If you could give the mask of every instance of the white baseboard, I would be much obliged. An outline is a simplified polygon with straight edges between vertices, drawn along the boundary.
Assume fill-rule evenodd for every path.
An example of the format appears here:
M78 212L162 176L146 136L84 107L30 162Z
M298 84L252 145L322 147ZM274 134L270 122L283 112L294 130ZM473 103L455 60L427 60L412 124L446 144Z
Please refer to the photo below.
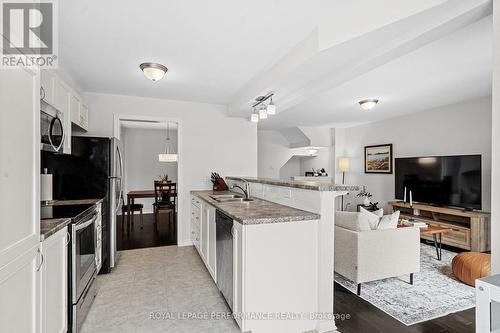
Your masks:
M178 247L193 246L193 244L191 240L185 240L183 241L179 241L177 245Z

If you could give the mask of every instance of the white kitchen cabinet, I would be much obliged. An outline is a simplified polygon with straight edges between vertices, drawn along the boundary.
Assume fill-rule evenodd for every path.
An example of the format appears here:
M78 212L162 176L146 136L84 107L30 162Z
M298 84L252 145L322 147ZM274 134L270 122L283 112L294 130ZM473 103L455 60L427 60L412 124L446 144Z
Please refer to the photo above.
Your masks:
M0 208L2 215L0 238L0 327L2 332L40 332L39 310L40 288L40 276L37 269L41 262L41 256L39 252L40 240L39 186L40 158L40 75L38 70L26 69L0 69L0 150L2 155L0 159Z
M89 111L86 105L82 103L82 99L76 94L72 93L70 99L71 120L72 124L77 126L84 131L88 131L89 115Z
M208 205L203 202L201 205L201 209L202 215L201 213L200 230L200 248L201 252L200 254L205 263L207 262L208 256L208 230L209 214Z
M80 104L81 106L80 98L74 94L71 94L70 100L70 104L71 122L74 124L79 124L80 120Z
M242 227L241 223L233 223L233 227L232 231L233 237L233 313L243 313L243 284L242 285L243 270L242 266L243 250ZM242 321L240 316L236 316L235 319L238 324L243 331L245 323Z
M193 244L201 255L200 246L200 224L201 210L200 208L201 204L200 200L196 198L192 198L191 211L191 240Z
M83 104L81 104L80 111L80 127L86 131L88 130L89 120L89 110L87 106Z
M191 225L192 239L193 243L197 249L204 263L215 282L216 282L216 228L215 217L216 209L206 202L194 196L192 198L192 210L191 215L192 221Z
M0 327L2 332L15 332L36 333L40 332L40 273L38 270L42 264L40 247L37 245L20 255L14 260L0 268Z
M40 78L41 82L40 97L42 99L49 104L54 105L54 87L55 77L52 73L51 71L44 69L46 70L41 70Z
M207 204L209 216L208 221L208 247L207 254L208 252L208 257L206 261L207 268L213 278L216 283L217 279L216 272L217 272L216 265L216 220L215 222L216 211L215 207Z
M41 276L41 333L66 333L68 326L68 255L67 247L69 240L69 236L67 228L63 228L43 241L41 245L41 251L43 258L40 270Z

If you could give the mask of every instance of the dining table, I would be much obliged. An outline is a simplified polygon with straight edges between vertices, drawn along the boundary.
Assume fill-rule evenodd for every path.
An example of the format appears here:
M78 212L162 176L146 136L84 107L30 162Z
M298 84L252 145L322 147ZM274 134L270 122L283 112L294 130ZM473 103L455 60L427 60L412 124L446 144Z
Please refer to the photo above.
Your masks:
M144 198L153 198L155 197L155 193L154 189L150 190L132 190L127 193L127 225L130 225L131 219L131 205L133 205L135 201L135 199Z

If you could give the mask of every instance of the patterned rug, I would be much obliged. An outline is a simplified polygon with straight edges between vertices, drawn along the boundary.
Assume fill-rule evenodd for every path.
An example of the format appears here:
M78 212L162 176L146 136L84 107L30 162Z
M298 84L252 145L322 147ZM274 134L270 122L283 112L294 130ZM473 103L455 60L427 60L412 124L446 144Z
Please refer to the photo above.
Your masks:
M398 278L391 278L362 284L361 297L378 308L387 313L407 326L471 308L475 306L475 289L457 280L451 270L451 262L456 253L445 250L442 253L442 261L437 261L435 247L421 243L421 272L414 274L414 285L409 284L409 275ZM339 274L335 273L335 281L352 292L356 294L356 285Z

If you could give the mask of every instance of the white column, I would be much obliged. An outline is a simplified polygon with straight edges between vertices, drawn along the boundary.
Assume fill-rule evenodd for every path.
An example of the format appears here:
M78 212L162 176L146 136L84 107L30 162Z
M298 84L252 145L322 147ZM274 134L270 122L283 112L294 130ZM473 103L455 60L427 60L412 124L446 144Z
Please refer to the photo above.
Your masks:
M500 274L500 0L493 0L493 27L494 31L493 42L493 57L494 55L493 72L492 103L492 175L491 218L492 268L492 274Z

